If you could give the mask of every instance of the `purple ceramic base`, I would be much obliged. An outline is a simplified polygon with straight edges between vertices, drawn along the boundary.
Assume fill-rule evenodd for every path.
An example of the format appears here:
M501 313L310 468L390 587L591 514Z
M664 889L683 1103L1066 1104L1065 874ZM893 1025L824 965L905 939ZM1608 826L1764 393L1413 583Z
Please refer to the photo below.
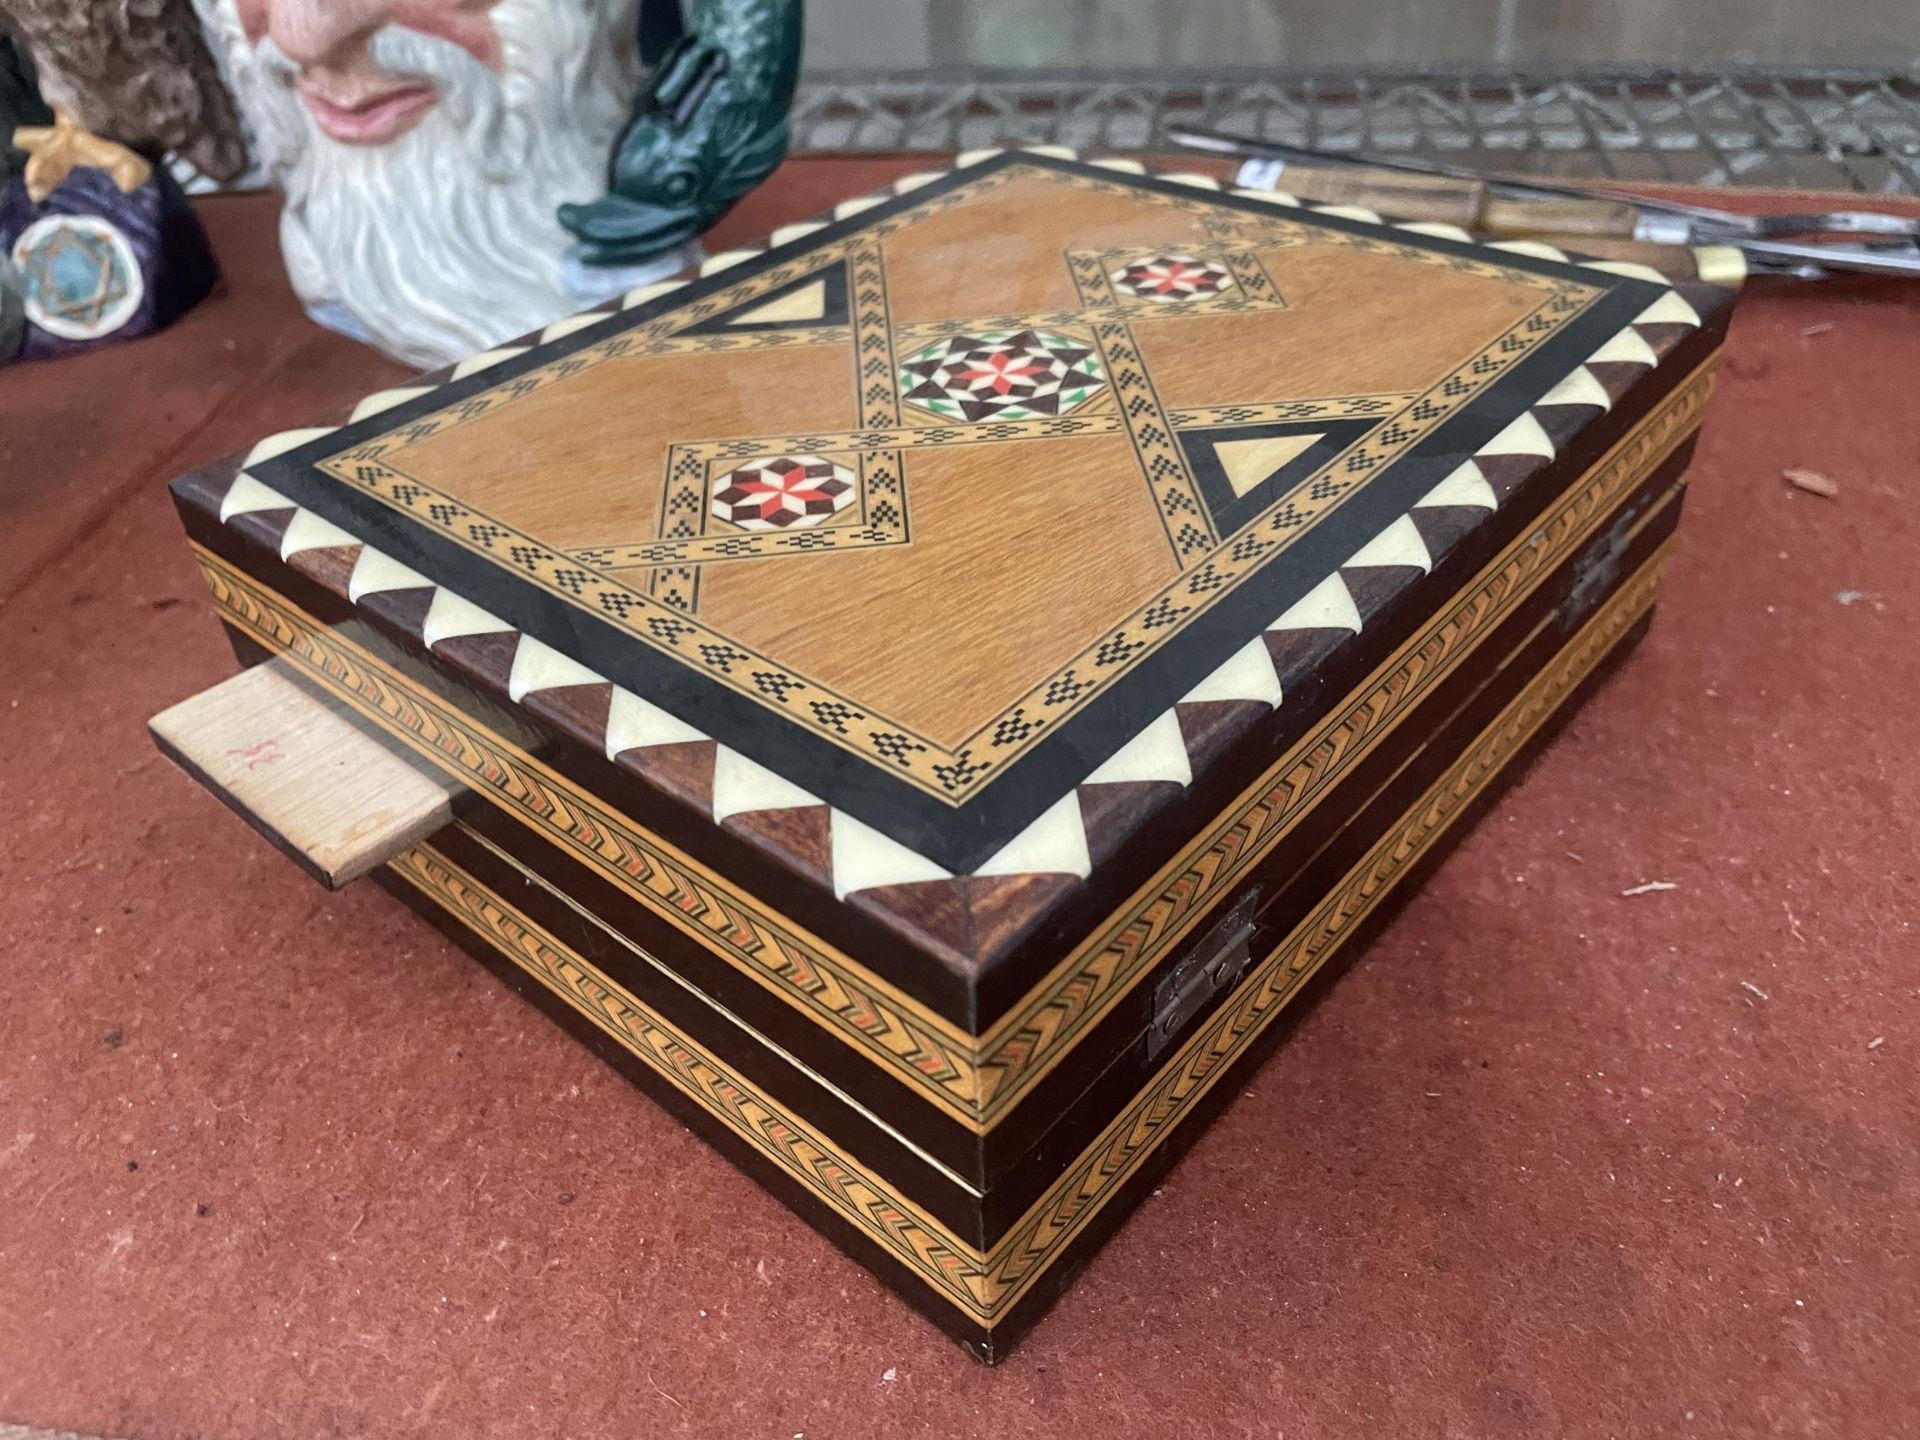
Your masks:
M104 171L79 167L40 205L30 200L22 178L11 179L0 199L0 243L10 255L21 238L35 223L54 216L83 217L104 223L125 242L125 253L97 226L80 240L92 243L101 255L131 254L139 276L108 275L103 295L138 295L131 308L105 300L74 308L72 328L84 330L101 321L95 333L77 336L57 334L36 321L31 302L16 359L53 358L135 338L163 328L209 293L218 273L205 234L184 195L165 170L156 167L150 180L130 194L123 193ZM31 297L35 282L33 257L16 256ZM91 258L77 255L68 263L85 265Z

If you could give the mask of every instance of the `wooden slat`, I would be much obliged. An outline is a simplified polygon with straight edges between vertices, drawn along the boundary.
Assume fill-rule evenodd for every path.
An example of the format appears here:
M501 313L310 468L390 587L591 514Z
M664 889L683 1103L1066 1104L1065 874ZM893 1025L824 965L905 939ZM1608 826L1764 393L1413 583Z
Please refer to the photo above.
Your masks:
M1513 199L1491 194L1487 182L1411 174L1357 166L1317 167L1288 165L1279 177L1276 188L1317 203L1361 206L1396 219L1448 223L1506 238L1521 235L1631 237L1638 217L1628 202L1570 197Z
M1487 197L1485 183L1469 183L1442 177L1408 174L1355 166L1323 167L1287 165L1277 181L1277 189L1320 204L1357 205L1398 219L1453 224L1470 228L1480 224Z
M427 770L368 731L347 712L299 685L278 661L251 668L152 717L148 727L160 749L327 887L335 889L381 864L452 820L452 801L465 788L439 772Z

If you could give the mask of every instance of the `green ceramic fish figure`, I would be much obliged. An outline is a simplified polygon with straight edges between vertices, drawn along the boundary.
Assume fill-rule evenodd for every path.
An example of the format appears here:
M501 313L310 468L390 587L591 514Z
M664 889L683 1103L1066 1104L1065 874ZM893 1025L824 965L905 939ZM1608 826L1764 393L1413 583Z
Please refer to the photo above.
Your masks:
M628 265L668 250L708 229L742 196L767 177L785 156L789 141L789 115L801 52L802 0L695 0L689 33L682 33L676 0L648 0L642 11L642 51L653 50L650 80L615 147L610 165L609 194L596 202L561 206L559 221L580 240L579 259L594 265Z

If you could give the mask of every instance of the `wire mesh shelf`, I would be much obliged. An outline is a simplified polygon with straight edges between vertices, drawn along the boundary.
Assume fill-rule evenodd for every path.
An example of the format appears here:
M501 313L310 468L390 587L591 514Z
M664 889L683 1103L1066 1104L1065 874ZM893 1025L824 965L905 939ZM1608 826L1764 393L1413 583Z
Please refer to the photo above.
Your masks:
M1460 74L1108 77L996 72L911 78L814 73L803 82L794 111L796 149L815 152L946 151L998 145L1048 143L1089 150L1152 150L1170 123L1202 125L1333 150L1365 149L1563 178L1670 181L1709 186L1774 186L1920 195L1920 73L1759 69L1715 74L1614 70L1546 77Z

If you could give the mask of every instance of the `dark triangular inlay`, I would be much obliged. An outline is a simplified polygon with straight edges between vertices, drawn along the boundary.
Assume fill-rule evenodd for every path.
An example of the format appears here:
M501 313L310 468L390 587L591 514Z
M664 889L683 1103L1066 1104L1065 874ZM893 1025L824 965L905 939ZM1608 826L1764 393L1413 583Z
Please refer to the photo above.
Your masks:
M1652 373L1651 367L1632 361L1589 361L1586 368L1592 373L1606 391L1613 402L1617 404L1624 399L1630 389L1642 379Z
M1288 706L1297 704L1295 693L1343 643L1352 638L1354 632L1343 628L1316 627L1305 629L1269 630L1262 634Z
M616 759L622 767L634 771L690 808L711 812L712 786L717 746L711 740L702 740L633 748L620 752Z
M1408 517L1420 534L1429 555L1436 564L1461 539L1484 523L1493 512L1473 506L1425 506L1412 509Z
M1524 483L1535 475L1548 463L1536 455L1522 454L1518 455L1476 456L1473 462L1502 506Z
M283 536L298 510L289 501L288 506L241 512L226 522L234 530L277 553Z
M431 607L435 589L430 583L393 590L382 590L364 594L357 603L358 607L378 620L394 627L411 640L416 640L422 635L426 616Z
M1425 573L1415 566L1390 565L1375 567L1343 567L1340 573L1364 621L1372 621L1401 590L1423 578Z
M1197 775L1252 727L1265 721L1274 711L1261 701L1222 701L1180 702L1173 708L1189 755L1193 773Z
M1636 322L1632 328L1662 358L1693 334L1694 327L1684 323L1656 322L1652 323Z
M808 806L738 813L727 817L722 826L743 836L762 849L780 857L823 886L832 884L831 864L830 811L824 804Z
M511 630L448 637L435 643L429 651L436 658L451 665L463 674L503 691L509 688L513 660L520 636Z
M837 261L690 326L678 333L692 335L759 332L841 326L850 324L846 268L843 261Z
M959 881L968 906L972 951L975 956L995 956L1021 941L1050 907L1082 884L1077 875L1030 873L1012 876L963 876Z
M1178 437L1203 500L1223 538L1236 532L1379 425L1379 420L1350 418L1218 426L1180 430Z
M337 593L345 593L361 548L359 541L352 541L337 545L302 549L287 558L287 564L296 571L305 575Z
M1084 784L1077 791L1091 864L1101 866L1129 842L1152 814L1181 797L1185 790L1178 782L1158 780Z
M526 693L522 702L526 709L540 719L558 726L598 748L603 747L614 687L606 681L588 684L557 686Z
M1583 405L1554 405L1538 407L1532 414L1550 440L1557 454L1566 448L1578 433L1592 423L1597 409Z

